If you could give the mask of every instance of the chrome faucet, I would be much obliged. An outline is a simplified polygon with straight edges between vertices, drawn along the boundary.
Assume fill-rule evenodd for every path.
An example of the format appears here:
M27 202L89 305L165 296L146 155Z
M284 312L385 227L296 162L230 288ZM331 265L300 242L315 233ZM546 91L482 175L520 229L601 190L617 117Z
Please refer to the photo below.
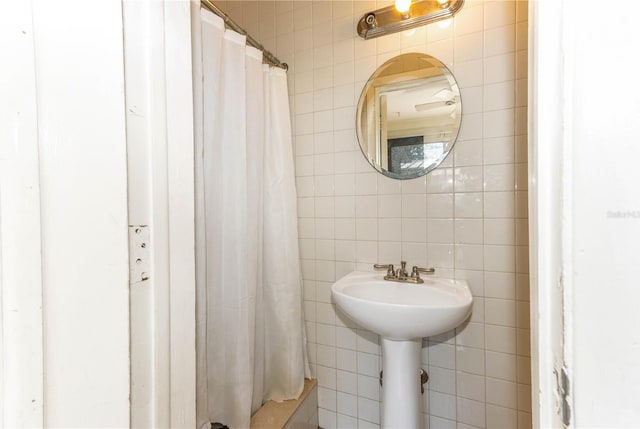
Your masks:
M385 275L384 279L390 281L403 282L419 284L424 283L424 280L420 278L420 273L429 274L435 274L435 268L424 268L413 266L411 274L406 271L406 261L401 261L401 267L394 271L394 264L374 264L374 269L387 269L387 275Z

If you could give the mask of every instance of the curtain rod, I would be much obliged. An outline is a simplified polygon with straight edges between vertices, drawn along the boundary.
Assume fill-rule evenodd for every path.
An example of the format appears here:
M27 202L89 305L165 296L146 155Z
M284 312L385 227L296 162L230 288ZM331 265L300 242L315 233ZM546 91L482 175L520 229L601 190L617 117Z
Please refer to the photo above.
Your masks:
M264 61L271 65L288 70L288 65L282 62L252 37L227 14L214 4L212 0L201 0L201 6L217 15L221 17L226 25L234 31L246 36L247 45L248 44L262 51Z

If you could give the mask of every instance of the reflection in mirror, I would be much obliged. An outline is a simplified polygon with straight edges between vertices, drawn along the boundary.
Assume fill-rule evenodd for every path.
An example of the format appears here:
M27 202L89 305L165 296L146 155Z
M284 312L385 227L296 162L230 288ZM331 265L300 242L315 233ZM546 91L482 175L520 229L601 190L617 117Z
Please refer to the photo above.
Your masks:
M440 61L426 54L410 53L395 57L383 64L371 77L363 89L358 106L356 131L362 152L374 168L387 176L402 179L408 179L422 176L437 167L447 156L456 140L461 120L461 101L458 86L452 74Z

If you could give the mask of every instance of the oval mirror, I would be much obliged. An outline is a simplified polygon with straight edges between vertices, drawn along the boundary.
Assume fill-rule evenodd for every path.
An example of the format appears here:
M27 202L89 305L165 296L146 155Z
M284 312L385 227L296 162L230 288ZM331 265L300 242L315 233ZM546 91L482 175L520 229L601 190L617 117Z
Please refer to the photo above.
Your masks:
M460 126L462 109L459 88L452 74L442 62L427 54L407 53L395 57L386 62L376 70L365 85L358 103L356 131L362 152L376 170L387 176L399 179L409 179L421 176L438 167L451 150L456 140Z

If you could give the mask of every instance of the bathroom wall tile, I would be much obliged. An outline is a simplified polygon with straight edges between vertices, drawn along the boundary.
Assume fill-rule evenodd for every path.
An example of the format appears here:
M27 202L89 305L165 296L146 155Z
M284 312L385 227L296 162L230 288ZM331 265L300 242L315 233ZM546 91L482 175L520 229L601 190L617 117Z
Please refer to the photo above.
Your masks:
M378 218L398 218L402 215L401 196L398 194L394 195L378 195ZM377 181L375 175L377 173L374 173L374 181L378 182Z
M484 376L485 372L485 352L483 349L457 345L456 348L456 370L468 373Z
M467 166L475 166L483 164L483 141L479 139L477 140L467 140L457 141L455 145L453 154L454 158L454 164L456 167Z
M516 94L515 91L515 81L509 81L501 82L484 86L484 110L485 112L497 110L510 109L515 107Z
M486 373L487 377L491 377L513 382L516 381L517 368L516 363L516 356L512 354L499 353L499 352L486 351Z
M492 404L513 409L517 409L517 387L516 383L506 381L488 377L486 378L487 396L486 400L488 404Z
M456 375L455 371L434 366L428 366L427 372L429 375L429 390L452 395L456 395Z
M486 418L485 415L485 403L461 397L457 397L457 420L460 422L465 423L474 427L484 427Z
M483 169L479 166L471 166L467 167L458 167L454 169L454 188L456 192L477 192L482 190L483 184Z
M323 428L336 428L336 413L330 411L323 408L318 408L318 424Z
M341 392L337 392L337 409L338 413L349 416L357 417L358 413L358 409L357 405L358 399L357 395L350 394Z
M379 359L377 355L360 352L357 352L357 358L358 370L359 374L366 375L372 377L378 377L380 369L379 363Z
M380 397L379 391L380 393L379 376L374 377L363 375L358 375L358 395L372 400L379 401Z
M427 218L452 218L454 215L454 195L450 193L445 193L443 194L427 194Z
M516 410L489 404L486 405L486 423L488 428L518 428L517 414Z
M483 194L479 193L456 193L454 198L455 204L454 210L455 210L455 218L481 218L483 215Z
M429 390L429 410L431 415L454 421L456 420L456 396ZM440 427L439 425L434 427Z
M336 386L336 371L334 368L330 368L318 365L316 366L318 385L319 387L323 387L327 389L335 390Z
M483 138L483 113L464 113L463 118L458 135L457 139L458 141L473 140L477 140Z
M380 402L361 397L358 397L358 416L360 419L368 421L374 423L380 423Z
M471 33L476 33L483 30L483 4L475 4L471 3L468 7L463 8L454 18L454 35L457 37Z
M497 1L491 1L485 2L484 7L485 29L500 27L512 24L515 22L515 18L516 2L496 0Z
M514 354L516 353L516 333L514 328L490 325L485 325L485 332L486 350Z
M402 217L407 218L422 218L426 217L426 212L427 206L426 199L426 195L422 194L403 194L401 197L401 209ZM400 207L396 202L396 209Z
M483 246L475 244L459 244L455 246L455 265L457 268L469 270L482 270L484 263Z
M485 58L484 61L484 83L487 84L495 83L513 80L515 72L515 53L509 53Z
M509 53L515 51L515 24L489 29L485 33L485 38L484 43L485 55L488 57L501 54Z
M456 219L454 223L454 242L457 244L483 244L483 223L481 219Z
M483 57L483 32L475 32L473 33L457 37L454 42L455 48L455 53L454 60L456 63L480 59Z
M515 162L515 140L513 136L505 136L507 137L489 138L484 140L484 151L483 156L485 165L490 164L507 164ZM526 149L526 142L525 144L525 151Z

